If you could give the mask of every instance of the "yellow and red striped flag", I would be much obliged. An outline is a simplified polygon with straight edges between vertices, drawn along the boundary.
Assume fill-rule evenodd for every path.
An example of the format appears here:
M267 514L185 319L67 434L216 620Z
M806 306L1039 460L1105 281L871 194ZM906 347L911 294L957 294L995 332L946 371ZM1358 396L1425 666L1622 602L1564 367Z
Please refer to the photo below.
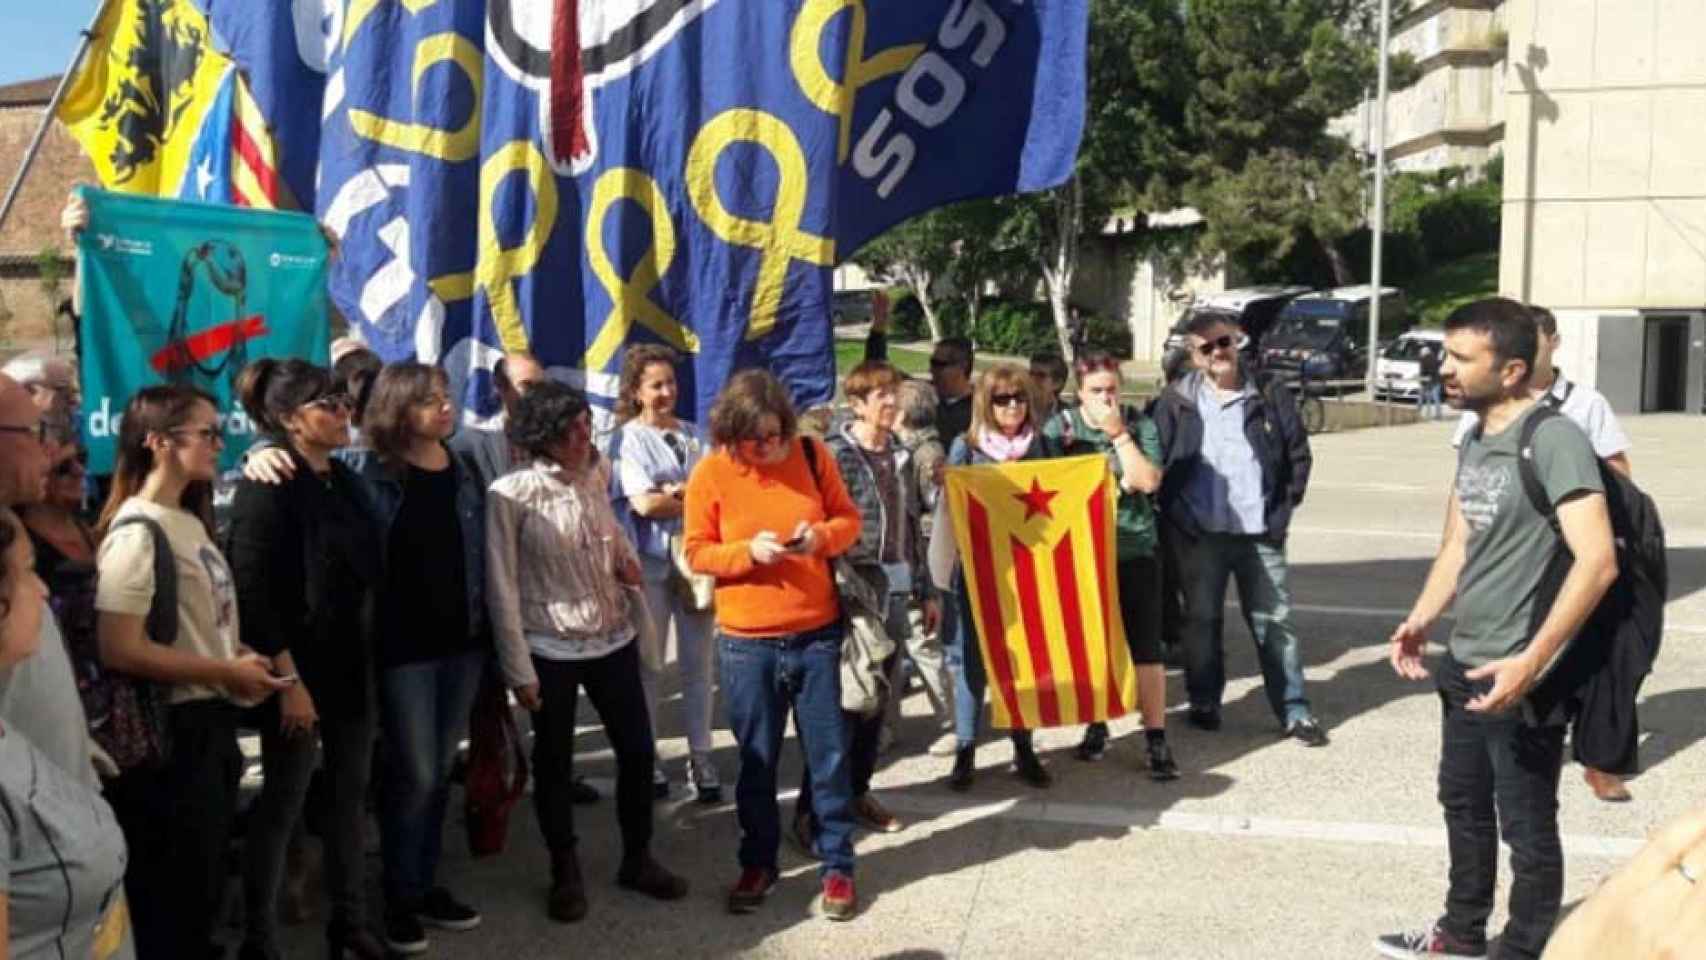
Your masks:
M1109 720L1129 712L1136 704L1135 674L1120 619L1115 570L1115 483L1104 457L1078 457L947 469L945 486L972 612L990 685L995 726L1008 729L1048 727Z

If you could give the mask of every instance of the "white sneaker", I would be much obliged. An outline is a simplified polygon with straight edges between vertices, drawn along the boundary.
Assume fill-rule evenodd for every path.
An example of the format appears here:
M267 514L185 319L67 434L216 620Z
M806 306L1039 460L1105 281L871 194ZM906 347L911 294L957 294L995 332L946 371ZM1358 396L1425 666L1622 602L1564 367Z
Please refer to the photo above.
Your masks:
M702 804L715 804L722 801L722 787L718 772L709 754L696 754L689 759L687 768L689 781L695 790L695 799Z
M928 754L932 756L943 757L951 756L955 754L958 744L955 734L951 731L946 731L928 747Z

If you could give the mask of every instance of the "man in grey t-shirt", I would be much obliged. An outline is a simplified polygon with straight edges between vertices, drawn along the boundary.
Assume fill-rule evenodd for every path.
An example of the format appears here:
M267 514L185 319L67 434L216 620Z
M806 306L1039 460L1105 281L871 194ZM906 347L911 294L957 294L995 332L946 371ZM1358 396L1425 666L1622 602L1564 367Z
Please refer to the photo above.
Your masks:
M1448 509L1447 533L1420 596L1391 639L1391 662L1398 675L1419 681L1430 676L1422 661L1427 631L1456 599L1456 620L1437 681L1443 713L1439 792L1447 829L1450 874L1444 915L1422 930L1381 936L1374 945L1385 957L1484 957L1494 897L1500 832L1512 850L1513 883L1500 957L1540 957L1558 913L1563 887L1563 861L1556 816L1564 727L1539 722L1522 709L1525 697L1593 610L1617 574L1615 548L1594 452L1582 430L1562 417L1547 420L1534 432L1531 456L1557 525L1529 502L1520 471L1522 427L1540 411L1528 389L1538 333L1529 308L1509 299L1491 298L1460 307L1447 321L1442 381L1451 406L1476 413L1482 428L1466 439ZM1554 562L1569 568L1551 601L1541 597L1542 582Z

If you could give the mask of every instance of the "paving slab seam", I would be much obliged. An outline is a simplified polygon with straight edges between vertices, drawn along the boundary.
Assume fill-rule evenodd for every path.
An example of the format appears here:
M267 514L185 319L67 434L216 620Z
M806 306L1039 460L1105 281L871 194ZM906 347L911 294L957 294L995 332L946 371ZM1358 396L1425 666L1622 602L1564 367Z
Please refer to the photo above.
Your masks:
M1423 827L1370 822L1312 820L1232 814L1215 814L1014 797L994 802L966 804L959 794L884 790L883 804L898 813L927 817L950 815L962 820L987 819L1072 826L1109 827L1222 836L1442 849L1447 846L1444 827ZM1561 839L1565 852L1578 857L1628 859L1646 843L1645 838L1566 833ZM604 791L614 790L614 779L588 778L589 783ZM790 801L798 790L788 790L777 795L780 802ZM985 866L979 868L979 885L983 878Z

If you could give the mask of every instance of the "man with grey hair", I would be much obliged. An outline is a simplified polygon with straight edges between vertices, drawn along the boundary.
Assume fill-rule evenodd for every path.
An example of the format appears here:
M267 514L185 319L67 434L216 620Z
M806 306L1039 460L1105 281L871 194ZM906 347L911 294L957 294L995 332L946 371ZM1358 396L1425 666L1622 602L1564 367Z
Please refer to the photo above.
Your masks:
M45 756L88 787L99 789L87 719L77 688L68 652L53 614L48 610L41 619L39 654L0 672L0 721L22 732ZM0 511L39 501L45 497L50 459L41 409L27 390L12 378L0 373Z
M38 349L25 352L8 361L0 371L27 391L35 405L52 426L59 429L68 429L75 420L81 399L75 363L70 358L47 351Z
M906 379L898 387L900 418L896 433L901 442L912 451L912 464L922 496L921 534L927 544L932 533L933 519L941 487L939 472L947 454L937 431L938 400L934 388L922 380ZM952 755L956 744L952 731L954 702L952 682L940 638L947 635L943 626L934 636L924 629L922 611L914 608L910 616L911 631L903 647L924 683L934 713L944 732L928 749L932 755L943 756ZM891 739L899 719L901 697L888 697L885 721L885 739ZM957 615L944 608L943 618Z

